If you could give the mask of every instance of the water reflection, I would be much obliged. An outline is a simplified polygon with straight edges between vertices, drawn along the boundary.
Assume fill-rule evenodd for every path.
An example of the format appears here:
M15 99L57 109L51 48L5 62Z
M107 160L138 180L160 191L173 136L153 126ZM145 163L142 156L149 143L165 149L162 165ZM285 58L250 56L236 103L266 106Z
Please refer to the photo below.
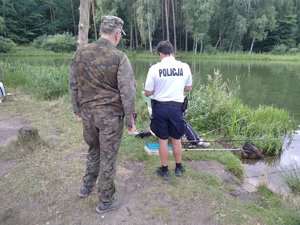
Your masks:
M292 170L300 168L300 130L298 130L293 132L292 139L286 138L283 145L283 151L281 155L276 158L269 157L264 160L258 161L251 160L243 161L244 165L245 171L244 187L249 191L255 191L256 187L263 184L269 187L273 191L285 195L289 194L289 189L284 181L284 175L290 173Z
M280 161L279 166L283 168L289 168L297 166L299 169L300 167L300 130L298 130L293 132L292 141L290 142L287 140L285 141L284 146L285 147L283 152L280 157Z

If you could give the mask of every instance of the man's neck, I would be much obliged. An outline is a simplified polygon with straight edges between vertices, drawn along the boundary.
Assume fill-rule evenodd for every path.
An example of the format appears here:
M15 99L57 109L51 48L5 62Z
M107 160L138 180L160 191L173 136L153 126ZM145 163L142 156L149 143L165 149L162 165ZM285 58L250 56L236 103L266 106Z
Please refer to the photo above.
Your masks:
M173 57L175 56L172 54L166 54L160 53L160 60L163 60L164 58Z
M114 37L115 36L105 34L101 34L101 38L103 38L109 41L115 46L117 45L116 41Z

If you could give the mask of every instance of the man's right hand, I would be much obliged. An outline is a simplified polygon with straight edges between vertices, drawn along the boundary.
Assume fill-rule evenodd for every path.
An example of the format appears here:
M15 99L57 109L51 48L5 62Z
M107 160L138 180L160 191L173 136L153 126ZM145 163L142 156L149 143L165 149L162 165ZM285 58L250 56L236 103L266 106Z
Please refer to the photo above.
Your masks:
M78 115L75 115L75 119L80 122L82 122L82 117Z
M134 134L137 130L135 125L131 126L133 127L128 128L128 134L130 135L134 135Z

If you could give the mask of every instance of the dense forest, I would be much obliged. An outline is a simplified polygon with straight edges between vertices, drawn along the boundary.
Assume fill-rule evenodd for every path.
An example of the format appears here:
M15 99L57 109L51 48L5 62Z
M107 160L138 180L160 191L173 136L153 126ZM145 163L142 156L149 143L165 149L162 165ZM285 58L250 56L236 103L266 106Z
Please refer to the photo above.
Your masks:
M299 50L300 34L300 0L83 0L91 2L90 13L90 22L89 39L96 40L101 15L110 14L120 16L125 22L124 29L127 34L122 43L132 50L144 49L151 50L159 41L168 39L173 43L177 50L184 51L192 51L196 53L221 51L222 52L244 51L251 52L268 52L279 46L291 52ZM28 44L38 37L44 35L50 35L67 33L73 36L78 36L78 28L80 0L2 0L0 7L0 38L8 39L18 44Z

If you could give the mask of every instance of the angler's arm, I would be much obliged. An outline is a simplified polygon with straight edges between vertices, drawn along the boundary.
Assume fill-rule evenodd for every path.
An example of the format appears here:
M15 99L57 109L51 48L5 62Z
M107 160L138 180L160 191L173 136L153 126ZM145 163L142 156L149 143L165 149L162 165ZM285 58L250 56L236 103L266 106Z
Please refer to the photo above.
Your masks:
M188 92L192 89L192 85L188 86L185 86L184 88L184 92Z
M146 90L145 89L144 94L146 97L153 95L154 91L155 90L151 91Z

